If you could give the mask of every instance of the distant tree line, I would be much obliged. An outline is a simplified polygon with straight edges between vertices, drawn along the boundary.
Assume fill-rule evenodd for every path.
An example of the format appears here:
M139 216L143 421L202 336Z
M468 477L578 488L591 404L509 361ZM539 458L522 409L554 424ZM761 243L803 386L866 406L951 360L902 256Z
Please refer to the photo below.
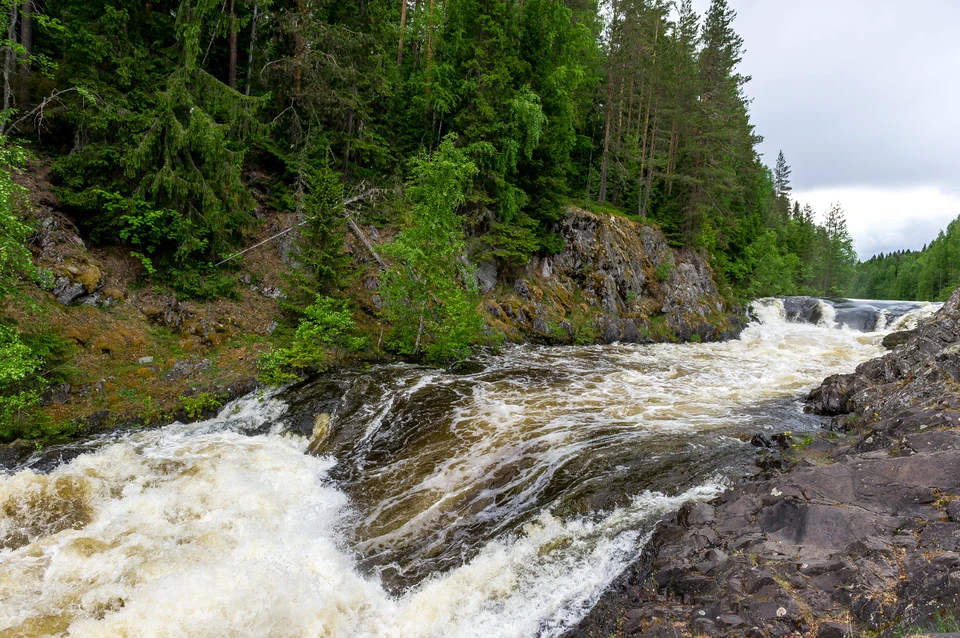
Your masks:
M918 251L904 250L874 256L857 266L856 273L849 288L849 296L878 299L943 301L960 283L960 219L956 219L929 244Z

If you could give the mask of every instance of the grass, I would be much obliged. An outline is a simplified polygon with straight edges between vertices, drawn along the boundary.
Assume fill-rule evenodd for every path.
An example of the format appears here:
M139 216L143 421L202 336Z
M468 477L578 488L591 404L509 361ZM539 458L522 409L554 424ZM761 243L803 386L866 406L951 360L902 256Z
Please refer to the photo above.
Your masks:
M935 623L931 624L918 624L900 628L893 631L892 635L896 638L903 638L907 636L925 635L933 633L953 633L960 632L960 621L951 613L946 615L937 617ZM873 635L879 636L880 632Z

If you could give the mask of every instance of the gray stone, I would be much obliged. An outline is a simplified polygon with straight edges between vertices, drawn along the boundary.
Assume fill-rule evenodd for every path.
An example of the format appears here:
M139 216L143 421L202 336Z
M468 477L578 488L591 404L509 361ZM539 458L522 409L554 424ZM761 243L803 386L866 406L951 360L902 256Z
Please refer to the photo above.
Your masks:
M858 635L850 625L833 622L825 622L820 627L817 634L817 638L849 638Z
M148 364L153 363L155 357L151 356L146 356L138 359L138 363L143 364Z
M68 400L71 387L68 383L48 387L41 398L41 404L45 406L55 404L65 404Z
M169 381L174 381L186 377L194 371L197 365L189 361L183 360L178 360L173 365L169 371L164 376L164 380Z
M78 298L86 294L86 290L82 283L74 283L67 277L63 276L56 278L52 291L57 301L63 305L70 305Z
M523 279L518 278L514 284L514 289L517 295L528 300L532 299L530 290L527 282Z
M946 511L947 516L949 520L955 523L960 523L960 500L954 500L947 504Z
M475 274L480 291L485 294L490 292L495 286L497 282L498 272L495 262L484 262L477 265Z

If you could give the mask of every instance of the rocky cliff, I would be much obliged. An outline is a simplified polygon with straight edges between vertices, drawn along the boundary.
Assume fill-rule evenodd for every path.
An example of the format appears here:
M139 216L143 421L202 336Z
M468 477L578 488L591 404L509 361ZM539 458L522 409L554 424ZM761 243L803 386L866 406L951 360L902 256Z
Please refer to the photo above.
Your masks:
M566 342L642 342L672 340L716 340L734 336L744 324L738 313L726 305L716 285L713 272L703 255L690 249L673 250L660 230L616 215L594 213L570 207L558 226L566 248L554 256L535 259L516 276L497 272L493 264L480 264L477 279L488 297L487 308L492 325L513 341Z
M858 367L854 374L833 376L810 394L810 408L833 418L832 428L846 433L827 432L802 449L783 434L774 443L758 435L753 442L763 449L761 474L729 490L710 503L691 503L662 520L637 562L622 574L571 636L814 636L900 635L918 630L956 629L960 611L960 343L960 289L934 317L913 331L887 339L894 351Z

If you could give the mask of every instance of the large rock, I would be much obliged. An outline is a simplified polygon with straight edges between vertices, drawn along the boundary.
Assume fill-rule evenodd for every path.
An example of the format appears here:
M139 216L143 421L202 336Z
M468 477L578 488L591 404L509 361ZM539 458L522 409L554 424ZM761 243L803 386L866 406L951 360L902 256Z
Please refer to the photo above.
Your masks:
M716 340L736 335L744 323L739 314L727 308L714 280L714 275L704 255L692 250L673 250L660 230L618 216L594 213L570 207L556 228L566 244L564 250L555 255L531 261L523 277L509 283L515 292L514 296L487 304L492 323L516 340L537 339L560 341L644 342L671 339ZM572 335L560 327L564 323L572 327ZM486 291L493 287L488 282L480 281Z
M862 422L877 422L883 414L888 419L910 410L926 408L946 408L960 409L960 397L953 391L960 380L960 288L935 315L912 331L901 333L885 342L893 351L882 357L860 364L854 373L829 377L822 385L811 392L808 398L809 409L816 413L830 416L849 415Z
M662 520L636 560L610 587L585 619L566 634L571 637L620 635L815 636L903 635L909 630L934 630L941 618L960 617L960 351L960 291L935 316L909 335L890 353L858 367L856 373L831 377L809 396L813 408L856 430L848 437L823 436L800 453L783 452L781 468L794 464L783 472L772 468L731 488L709 503L689 503ZM765 436L752 441L762 455L781 454Z

